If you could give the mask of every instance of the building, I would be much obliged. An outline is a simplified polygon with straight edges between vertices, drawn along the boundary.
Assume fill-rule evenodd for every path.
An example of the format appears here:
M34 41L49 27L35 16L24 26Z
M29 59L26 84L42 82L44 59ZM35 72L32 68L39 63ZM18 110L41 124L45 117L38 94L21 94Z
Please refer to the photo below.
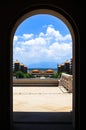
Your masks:
M20 71L24 72L24 64L22 62L20 65Z
M44 76L47 77L45 76L50 77L53 75L54 71L51 69L46 70L42 70L34 69L35 70L32 70L31 74L35 77L39 77Z
M40 75L40 71L37 69L33 69L35 70L32 70L31 74L35 77L39 77Z
M24 67L24 73L27 73L27 69L28 69L25 65Z
M14 63L13 68L14 71L12 72L21 71L25 73L27 73L27 67L22 63L20 63L17 59Z
M72 57L70 61L66 60L64 63L59 65L58 68L58 73L63 72L67 73L68 74L72 74Z
M61 65L61 72L64 72L65 71L65 67L64 63L62 64Z
M64 64L64 72L68 74L70 73L70 63L67 59L66 62Z
M14 72L21 70L20 69L20 63L17 59L14 63Z

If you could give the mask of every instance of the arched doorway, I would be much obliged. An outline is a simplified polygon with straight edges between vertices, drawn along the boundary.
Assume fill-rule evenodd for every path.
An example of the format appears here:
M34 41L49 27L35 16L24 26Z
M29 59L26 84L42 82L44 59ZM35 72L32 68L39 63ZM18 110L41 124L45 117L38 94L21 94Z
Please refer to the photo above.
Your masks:
M26 19L20 24L16 31L16 33L14 37L13 48L13 59L17 59L18 57L18 61L16 61L15 64L19 64L20 68L25 66L19 62L20 61L27 65L28 67L27 73L24 73L23 68L22 71L24 76L22 80L25 79L25 74L30 75L31 75L31 78L28 77L28 89L26 84L23 88L20 84L18 89L18 83L14 84L13 99L13 110L22 112L25 111L29 112L36 111L38 112L43 111L50 112L48 111L56 112L63 111L67 112L68 111L72 111L72 93L69 94L65 89L65 95L63 94L56 98L55 95L58 91L58 95L62 93L64 88L59 86L58 88L58 80L59 82L58 78L60 74L60 72L57 73L58 68L57 65L59 63L63 63L63 61L65 61L69 64L71 63L65 60L72 58L72 42L70 32L66 25L59 19L57 17L47 14L39 14L37 15L33 15L33 16ZM14 68L14 75L16 75L16 70L18 73L16 66ZM32 79L33 83L33 87L31 84L29 86L29 81L30 83ZM18 98L21 97L17 94L20 93L24 98ZM31 36L29 39L22 36L27 36ZM66 73L70 74L70 68L68 67L69 72ZM15 77L15 81L13 79L13 82L18 81ZM38 85L35 82L35 80L39 82ZM30 96L25 99L25 95ZM21 89L24 89L23 94ZM22 43L21 39L22 41L24 37L24 41ZM40 80L44 78L47 80ZM40 82L44 81L44 83L43 84ZM34 68L38 68L35 71ZM39 93L42 94L40 97ZM64 63L64 67L65 65L67 63ZM50 92L51 88L52 86L52 92L51 90ZM30 91L33 89L35 91ZM27 95L26 92L26 88L27 90ZM33 94L35 94L33 97L32 99ZM48 93L48 97L46 97L47 95ZM15 40L20 39L17 41ZM41 28L41 33L40 31ZM45 91L44 93L42 92ZM36 97L38 96L39 98ZM18 103L18 108L17 106Z
M75 60L76 58L76 54L75 56L76 52L76 50L75 43L76 45L75 40L76 42L75 31L73 29L73 27L75 28L76 28L74 23L72 19L71 20L70 16L68 16L63 10L64 15L60 13L62 12L58 11L58 12L54 10L48 9L42 8L44 9L37 9L30 11L28 12L30 13L27 13L23 14L23 16L19 18L19 19L16 23L13 29L12 35L11 39L12 38L15 30L21 21L28 17L33 15L36 14L41 14L39 13L43 14L41 13L46 14L50 14L55 16L59 18L65 22L65 23L68 27L71 33L73 41L73 120L75 123L75 111L74 113L75 109L75 84L76 84L75 80L76 74L75 72L76 68L76 64L75 66L76 62ZM67 18L66 20L66 16L70 18L68 19L73 22L69 22ZM73 25L73 26L72 28L72 23Z

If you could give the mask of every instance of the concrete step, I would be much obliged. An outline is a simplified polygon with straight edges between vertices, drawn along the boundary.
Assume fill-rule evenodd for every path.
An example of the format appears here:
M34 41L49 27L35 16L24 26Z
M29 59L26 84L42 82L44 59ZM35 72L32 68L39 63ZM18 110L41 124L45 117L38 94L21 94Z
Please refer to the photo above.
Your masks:
M18 122L26 122L24 123L28 122L26 123L30 122L28 123L33 122L38 123L38 122L42 123L40 122L44 123L43 122L50 123L54 122L52 123L72 123L72 112L13 112L13 120L15 123Z

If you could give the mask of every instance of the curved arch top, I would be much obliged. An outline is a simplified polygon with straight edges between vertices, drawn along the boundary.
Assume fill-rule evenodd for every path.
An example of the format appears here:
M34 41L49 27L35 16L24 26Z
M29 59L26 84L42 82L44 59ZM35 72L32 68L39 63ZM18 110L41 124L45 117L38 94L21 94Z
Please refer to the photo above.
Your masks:
M26 14L24 11L22 15L22 16L19 17L16 22L13 29L12 34L12 36L19 25L20 24L27 18L28 18L34 15L41 14L49 14L58 18L64 22L70 31L73 41L75 38L75 36L72 25L70 25L74 22L67 13L63 11L64 15L60 13L60 11L51 10L52 9L47 9L43 8L45 9L34 9L30 11L27 10ZM71 22L72 23L69 22L70 20ZM62 9L61 11L62 12Z
M14 130L13 129L14 125L13 118L13 91L12 83L13 77L12 78L13 74L12 68L13 66L13 43L12 45L13 41L14 34L17 28L21 22L33 15L38 14L48 14L53 15L57 17L63 21L67 26L69 29L72 36L73 44L73 90L73 122L74 128L78 127L79 130L80 128L80 87L81 89L80 82L80 60L81 56L80 54L81 48L80 44L84 45L83 44L81 40L81 34L83 33L82 29L84 28L82 22L82 18L84 18L83 12L84 11L80 10L79 2L78 4L77 2L72 0L68 1L60 0L49 0L51 1L43 0L22 0L24 1L19 0L18 1L2 2L0 4L0 17L2 18L0 21L0 39L1 47L0 45L1 53L1 71L1 78L0 83L1 85L0 90L1 94L0 103L1 107L0 108L0 115L1 123L0 128L5 128ZM69 125L68 123L68 127L69 129ZM4 122L4 126L3 124Z
M41 14L49 14L54 16L58 18L64 22L68 28L71 34L72 38L72 45L73 45L72 49L73 53L72 52L73 62L73 118L74 116L73 121L75 124L75 106L76 108L75 103L75 99L76 83L76 70L77 72L76 65L76 61L77 57L76 53L77 47L78 45L75 43L79 43L79 36L78 29L76 25L76 24L72 18L67 12L62 9L58 7L57 8L55 7L49 8L52 6L48 6L45 8L44 6L40 6L40 9L37 5L33 7L36 7L32 9L33 8L29 8L25 10L22 10L22 11L19 16L19 14L16 15L17 19L16 18L15 24L12 30L11 35L11 44L13 41L13 36L16 30L19 25L20 24L26 19L34 15ZM12 44L11 45L12 47Z

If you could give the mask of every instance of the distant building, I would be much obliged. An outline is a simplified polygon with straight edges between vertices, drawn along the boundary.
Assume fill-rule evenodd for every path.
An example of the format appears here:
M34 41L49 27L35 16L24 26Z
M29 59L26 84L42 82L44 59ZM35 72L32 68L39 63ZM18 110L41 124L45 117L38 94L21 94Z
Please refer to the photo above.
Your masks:
M34 71L33 69L31 73L34 77L38 77L40 74L40 73L38 69L34 69Z
M27 73L27 68L28 67L24 66L24 73Z
M68 73L66 74L71 74L72 76L72 63L73 65L72 61L73 62L71 57L70 61L66 60L64 64L60 64L60 65L56 67L58 67L57 70L58 73L63 72Z
M64 72L67 72L65 73L70 74L70 62L67 60L64 64Z
M20 71L24 72L24 64L20 64Z
M51 69L48 69L47 71L46 69L45 76L47 76L51 77L54 73L55 72Z
M17 71L21 70L20 69L20 64L18 60L17 59L15 63L14 61L14 72Z
M61 71L61 65L59 65L57 71L59 74Z
M23 71L21 72L27 73L27 67L23 64L19 64L21 63L17 60L16 60L13 65L13 72L19 71Z
M61 72L64 72L65 71L65 67L64 64L61 64Z
M51 69L46 70L42 70L34 69L34 71L33 69L31 73L34 77L43 76L47 76L51 77L53 75L54 71Z

